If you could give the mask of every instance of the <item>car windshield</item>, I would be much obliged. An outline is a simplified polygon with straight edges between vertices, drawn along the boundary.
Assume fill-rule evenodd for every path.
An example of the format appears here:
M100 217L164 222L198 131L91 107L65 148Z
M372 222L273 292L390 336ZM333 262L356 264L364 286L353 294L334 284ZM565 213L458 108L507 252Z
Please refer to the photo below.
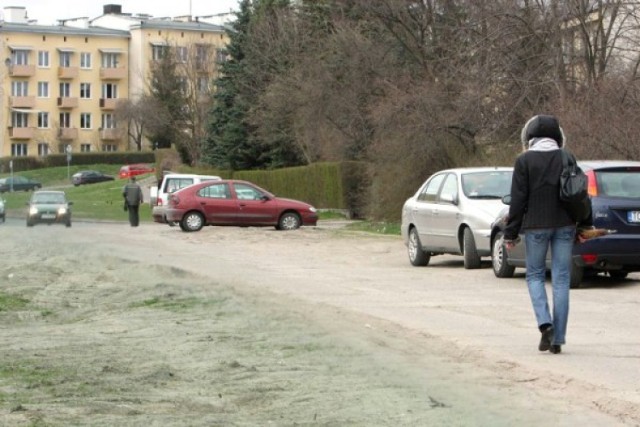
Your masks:
M596 171L596 180L598 188L598 194L603 196L633 198L640 198L640 170L616 170L608 171Z
M61 204L65 203L65 196L62 194L46 193L41 194L34 194L33 196L32 203L45 204Z
M511 171L487 171L485 172L475 172L463 174L461 182L463 192L467 198L476 199L499 199L510 193L512 173Z

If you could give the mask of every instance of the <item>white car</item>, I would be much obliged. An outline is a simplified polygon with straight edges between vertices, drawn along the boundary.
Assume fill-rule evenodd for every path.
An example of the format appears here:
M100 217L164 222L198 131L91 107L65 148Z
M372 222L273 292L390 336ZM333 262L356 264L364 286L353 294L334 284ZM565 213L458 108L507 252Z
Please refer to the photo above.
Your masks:
M470 269L481 267L481 257L491 257L490 235L492 222L504 206L500 198L510 193L513 167L476 167L450 169L437 172L428 178L413 196L406 201L402 209L401 233L408 252L410 263L415 266L426 266L433 255L446 254L463 255L465 268Z
M154 222L163 223L167 223L172 226L176 224L167 221L165 215L164 211L167 205L169 194L188 186L206 181L220 181L221 177L213 175L181 174L173 173L169 173L164 175L162 180L158 186L150 187L150 203L152 207L152 215Z

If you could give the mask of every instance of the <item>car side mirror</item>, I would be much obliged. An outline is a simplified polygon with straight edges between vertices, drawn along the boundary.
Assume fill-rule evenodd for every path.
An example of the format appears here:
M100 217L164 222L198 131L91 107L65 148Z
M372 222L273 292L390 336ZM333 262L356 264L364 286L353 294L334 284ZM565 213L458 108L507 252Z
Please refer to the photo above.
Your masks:
M458 199L456 195L454 194L443 194L440 196L440 200L446 202L456 205L458 204Z
M501 200L503 204L508 205L510 205L511 201L511 195L504 195Z
M272 199L268 196L269 195L264 194L259 198L263 201L268 201Z
M68 201L67 203L68 205L72 205L75 203L72 201Z

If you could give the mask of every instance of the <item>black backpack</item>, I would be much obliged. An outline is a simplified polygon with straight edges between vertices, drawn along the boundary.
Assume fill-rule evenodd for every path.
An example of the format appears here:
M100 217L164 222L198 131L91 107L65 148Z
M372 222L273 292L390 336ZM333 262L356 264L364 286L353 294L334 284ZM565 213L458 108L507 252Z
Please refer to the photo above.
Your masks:
M580 223L588 219L591 215L591 202L588 193L588 179L586 175L578 165L574 156L563 148L561 151L563 167L560 179L560 186L559 197L562 204L574 222Z

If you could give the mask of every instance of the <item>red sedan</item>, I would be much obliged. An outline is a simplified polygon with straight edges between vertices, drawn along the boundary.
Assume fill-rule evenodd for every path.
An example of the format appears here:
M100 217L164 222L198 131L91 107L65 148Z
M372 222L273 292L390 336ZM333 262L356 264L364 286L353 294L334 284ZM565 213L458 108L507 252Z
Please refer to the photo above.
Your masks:
M235 226L273 226L279 230L292 230L303 226L313 226L317 224L318 217L316 208L304 202L277 197L265 190L247 181L230 180L204 182L186 187L169 195L168 204L165 213L167 220L177 222L183 231L199 231L204 225Z
M148 164L132 164L126 165L121 167L119 171L118 177L121 179L128 179L134 176L151 173L153 173L155 170L153 166Z

